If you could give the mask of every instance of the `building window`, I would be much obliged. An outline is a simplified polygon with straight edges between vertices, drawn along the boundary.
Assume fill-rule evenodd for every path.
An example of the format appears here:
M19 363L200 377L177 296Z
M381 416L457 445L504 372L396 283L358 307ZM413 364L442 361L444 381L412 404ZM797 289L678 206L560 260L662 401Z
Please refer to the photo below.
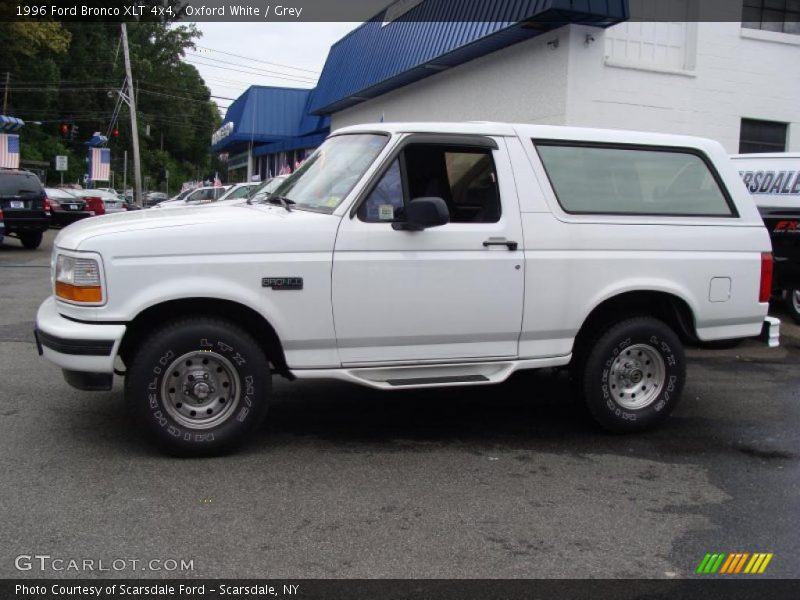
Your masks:
M743 0L742 26L747 28L786 33L800 35L800 0Z
M786 152L787 131L788 127L786 123L751 119L742 119L741 123L739 152L743 154L751 153Z

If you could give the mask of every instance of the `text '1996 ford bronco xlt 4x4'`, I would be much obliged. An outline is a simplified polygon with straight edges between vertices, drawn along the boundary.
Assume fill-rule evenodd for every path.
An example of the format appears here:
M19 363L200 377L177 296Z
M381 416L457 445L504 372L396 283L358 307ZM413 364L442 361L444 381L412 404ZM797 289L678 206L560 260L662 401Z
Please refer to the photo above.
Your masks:
M39 309L36 326L40 352L63 370L68 383L81 389L110 389L115 371L125 376L125 395L137 416L169 452L207 455L238 444L266 415L272 371L289 378L336 378L385 390L497 383L521 369L568 366L595 420L613 431L639 431L661 422L677 404L687 375L682 340L712 341L760 335L767 314L772 263L769 237L755 206L721 145L704 139L645 133L489 123L380 123L336 131L264 201L248 205L111 215L78 222L58 234L52 256L53 295ZM777 338L777 320L767 321L767 332Z

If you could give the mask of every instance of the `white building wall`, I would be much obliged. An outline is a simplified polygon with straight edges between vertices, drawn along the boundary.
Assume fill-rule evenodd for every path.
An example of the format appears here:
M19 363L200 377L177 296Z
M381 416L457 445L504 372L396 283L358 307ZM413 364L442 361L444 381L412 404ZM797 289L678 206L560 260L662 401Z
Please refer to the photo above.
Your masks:
M439 121L488 120L640 130L703 136L720 141L730 153L738 153L740 125L742 117L790 123L787 150L800 151L800 36L743 29L738 22L628 23L605 29L580 26L568 26L442 72L332 115L332 130L350 124L384 121Z
M560 48L551 48L546 45L555 35L543 35L436 74L332 115L332 130L348 125L381 121L381 116L386 121L431 121L496 120L560 125L565 123L567 82L566 75L568 55Z
M738 152L741 117L790 123L787 150L800 151L800 36L744 29L736 22L708 23L662 23L621 24L603 32L588 27L572 26L569 31L567 48L569 53L567 123L571 125L643 130L704 136L720 141L730 153ZM663 44L639 50L635 41L647 37ZM587 43L586 34L592 35L596 41ZM676 45L675 40L683 41L683 51ZM632 42L619 41L627 36Z

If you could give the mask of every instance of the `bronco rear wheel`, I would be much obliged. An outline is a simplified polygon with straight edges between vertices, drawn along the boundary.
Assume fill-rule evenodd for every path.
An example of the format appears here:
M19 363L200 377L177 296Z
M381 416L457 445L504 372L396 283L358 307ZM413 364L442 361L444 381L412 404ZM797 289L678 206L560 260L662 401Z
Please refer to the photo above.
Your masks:
M585 402L594 419L605 429L616 432L640 431L658 425L673 411L679 400L686 378L685 356L679 337L663 322L651 317L635 317L611 325L597 337L589 350L584 366L581 381Z
M269 363L261 348L251 336L232 323L209 318L190 318L154 331L139 347L126 374L126 399L137 418L167 452L184 455L207 455L223 452L243 442L258 426L266 415L271 379Z

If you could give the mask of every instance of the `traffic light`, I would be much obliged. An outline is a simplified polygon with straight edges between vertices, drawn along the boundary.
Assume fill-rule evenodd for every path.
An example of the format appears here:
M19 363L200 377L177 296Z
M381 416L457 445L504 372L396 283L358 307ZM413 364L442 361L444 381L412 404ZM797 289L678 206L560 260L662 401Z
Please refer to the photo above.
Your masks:
M119 137L119 129L116 127L114 127L111 133L111 137L113 141L117 141Z
M78 126L74 124L70 124L70 129L69 140L71 141L78 138Z
M60 135L63 140L68 140L70 132L71 129L69 124L65 122L61 122L59 126L59 131Z

